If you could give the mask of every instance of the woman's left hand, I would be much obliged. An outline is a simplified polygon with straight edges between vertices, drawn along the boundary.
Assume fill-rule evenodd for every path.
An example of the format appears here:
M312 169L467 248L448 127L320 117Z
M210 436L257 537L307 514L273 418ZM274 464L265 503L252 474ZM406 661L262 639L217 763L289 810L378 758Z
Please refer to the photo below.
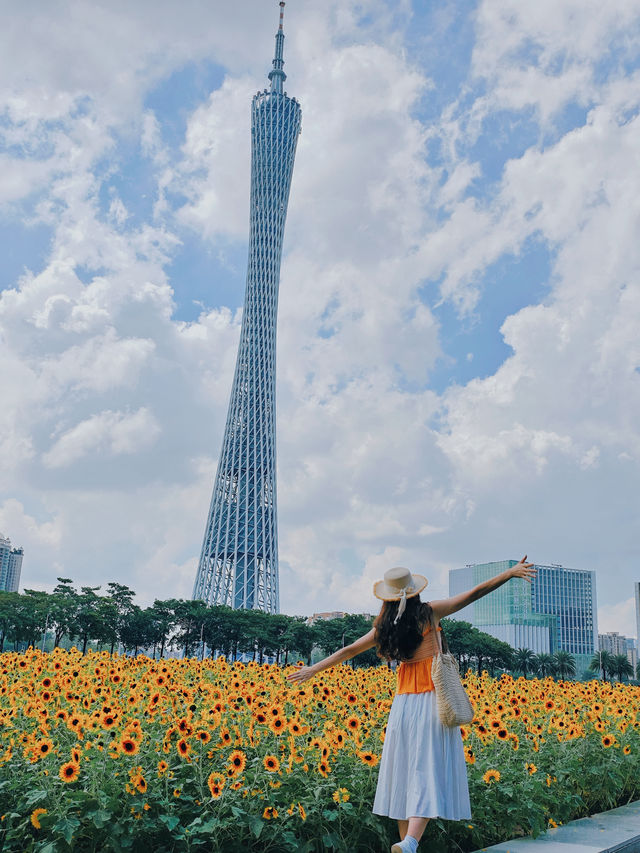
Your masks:
M511 576L522 578L531 583L536 574L536 571L532 563L527 563L527 554L511 569Z
M287 674L286 679L291 682L303 682L308 680L316 674L312 667L302 665L295 671Z

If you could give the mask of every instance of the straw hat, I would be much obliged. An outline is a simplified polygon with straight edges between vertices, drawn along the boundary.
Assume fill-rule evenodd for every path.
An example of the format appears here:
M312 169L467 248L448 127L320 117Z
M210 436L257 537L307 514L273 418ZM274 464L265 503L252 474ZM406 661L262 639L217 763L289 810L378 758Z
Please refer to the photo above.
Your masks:
M400 602L397 615L394 621L394 625L405 610L407 598L417 595L427 586L428 580L423 575L411 573L406 567L395 567L385 572L383 580L374 583L373 592L375 596L382 600Z

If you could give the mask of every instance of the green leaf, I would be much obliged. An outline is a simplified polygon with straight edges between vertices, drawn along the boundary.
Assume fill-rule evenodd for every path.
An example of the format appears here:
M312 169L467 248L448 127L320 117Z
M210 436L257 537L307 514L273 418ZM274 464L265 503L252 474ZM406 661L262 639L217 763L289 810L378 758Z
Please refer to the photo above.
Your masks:
M39 789L30 792L26 797L25 801L27 806L30 807L48 798L49 794L46 790Z
M55 843L49 842L42 847L38 847L38 853L57 853L57 849Z
M180 823L180 819L174 815L160 815L159 819L166 825L171 833Z
M109 823L112 818L112 812L103 809L102 809L88 813L87 817L91 820L96 828L100 829Z
M203 823L201 818L197 818L189 827L190 832L194 835L209 835L219 828L222 822L219 818L215 817Z
M264 821L260 817L256 816L251 816L249 820L249 826L251 831L256 839L259 838L262 831L264 825Z
M77 830L80 825L80 821L72 817L65 817L54 826L54 830L62 835L70 846L75 831Z

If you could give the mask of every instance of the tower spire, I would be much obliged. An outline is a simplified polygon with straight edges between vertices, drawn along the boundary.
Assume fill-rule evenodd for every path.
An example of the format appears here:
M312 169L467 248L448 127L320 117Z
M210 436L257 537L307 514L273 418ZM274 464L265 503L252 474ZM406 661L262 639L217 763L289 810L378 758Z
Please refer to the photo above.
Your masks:
M282 94L283 90L283 84L286 79L286 75L283 69L284 62L283 57L283 46L284 40L283 21L285 4L284 0L280 0L279 6L280 6L279 26L275 37L276 39L275 56L273 60L273 67L268 76L271 82L271 92L274 93Z

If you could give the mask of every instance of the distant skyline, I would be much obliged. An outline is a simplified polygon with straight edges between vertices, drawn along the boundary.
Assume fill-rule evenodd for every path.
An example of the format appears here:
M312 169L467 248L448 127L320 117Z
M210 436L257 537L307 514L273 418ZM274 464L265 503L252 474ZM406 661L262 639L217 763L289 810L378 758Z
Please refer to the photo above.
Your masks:
M279 299L277 433L280 604L284 613L377 611L372 585L390 566L405 565L428 576L427 598L447 596L449 568L523 557L597 572L599 630L637 636L634 587L639 577L637 496L640 462L640 175L640 0L542 0L535 4L390 0L289 0L286 9L286 69L304 113L285 236ZM82 585L122 581L137 590L139 603L191 594L224 425L238 343L248 246L250 100L264 86L278 12L277 0L247 0L243 3L54 2L6 9L0 40L0 168L0 532L25 549L21 586L51 590L60 574Z

